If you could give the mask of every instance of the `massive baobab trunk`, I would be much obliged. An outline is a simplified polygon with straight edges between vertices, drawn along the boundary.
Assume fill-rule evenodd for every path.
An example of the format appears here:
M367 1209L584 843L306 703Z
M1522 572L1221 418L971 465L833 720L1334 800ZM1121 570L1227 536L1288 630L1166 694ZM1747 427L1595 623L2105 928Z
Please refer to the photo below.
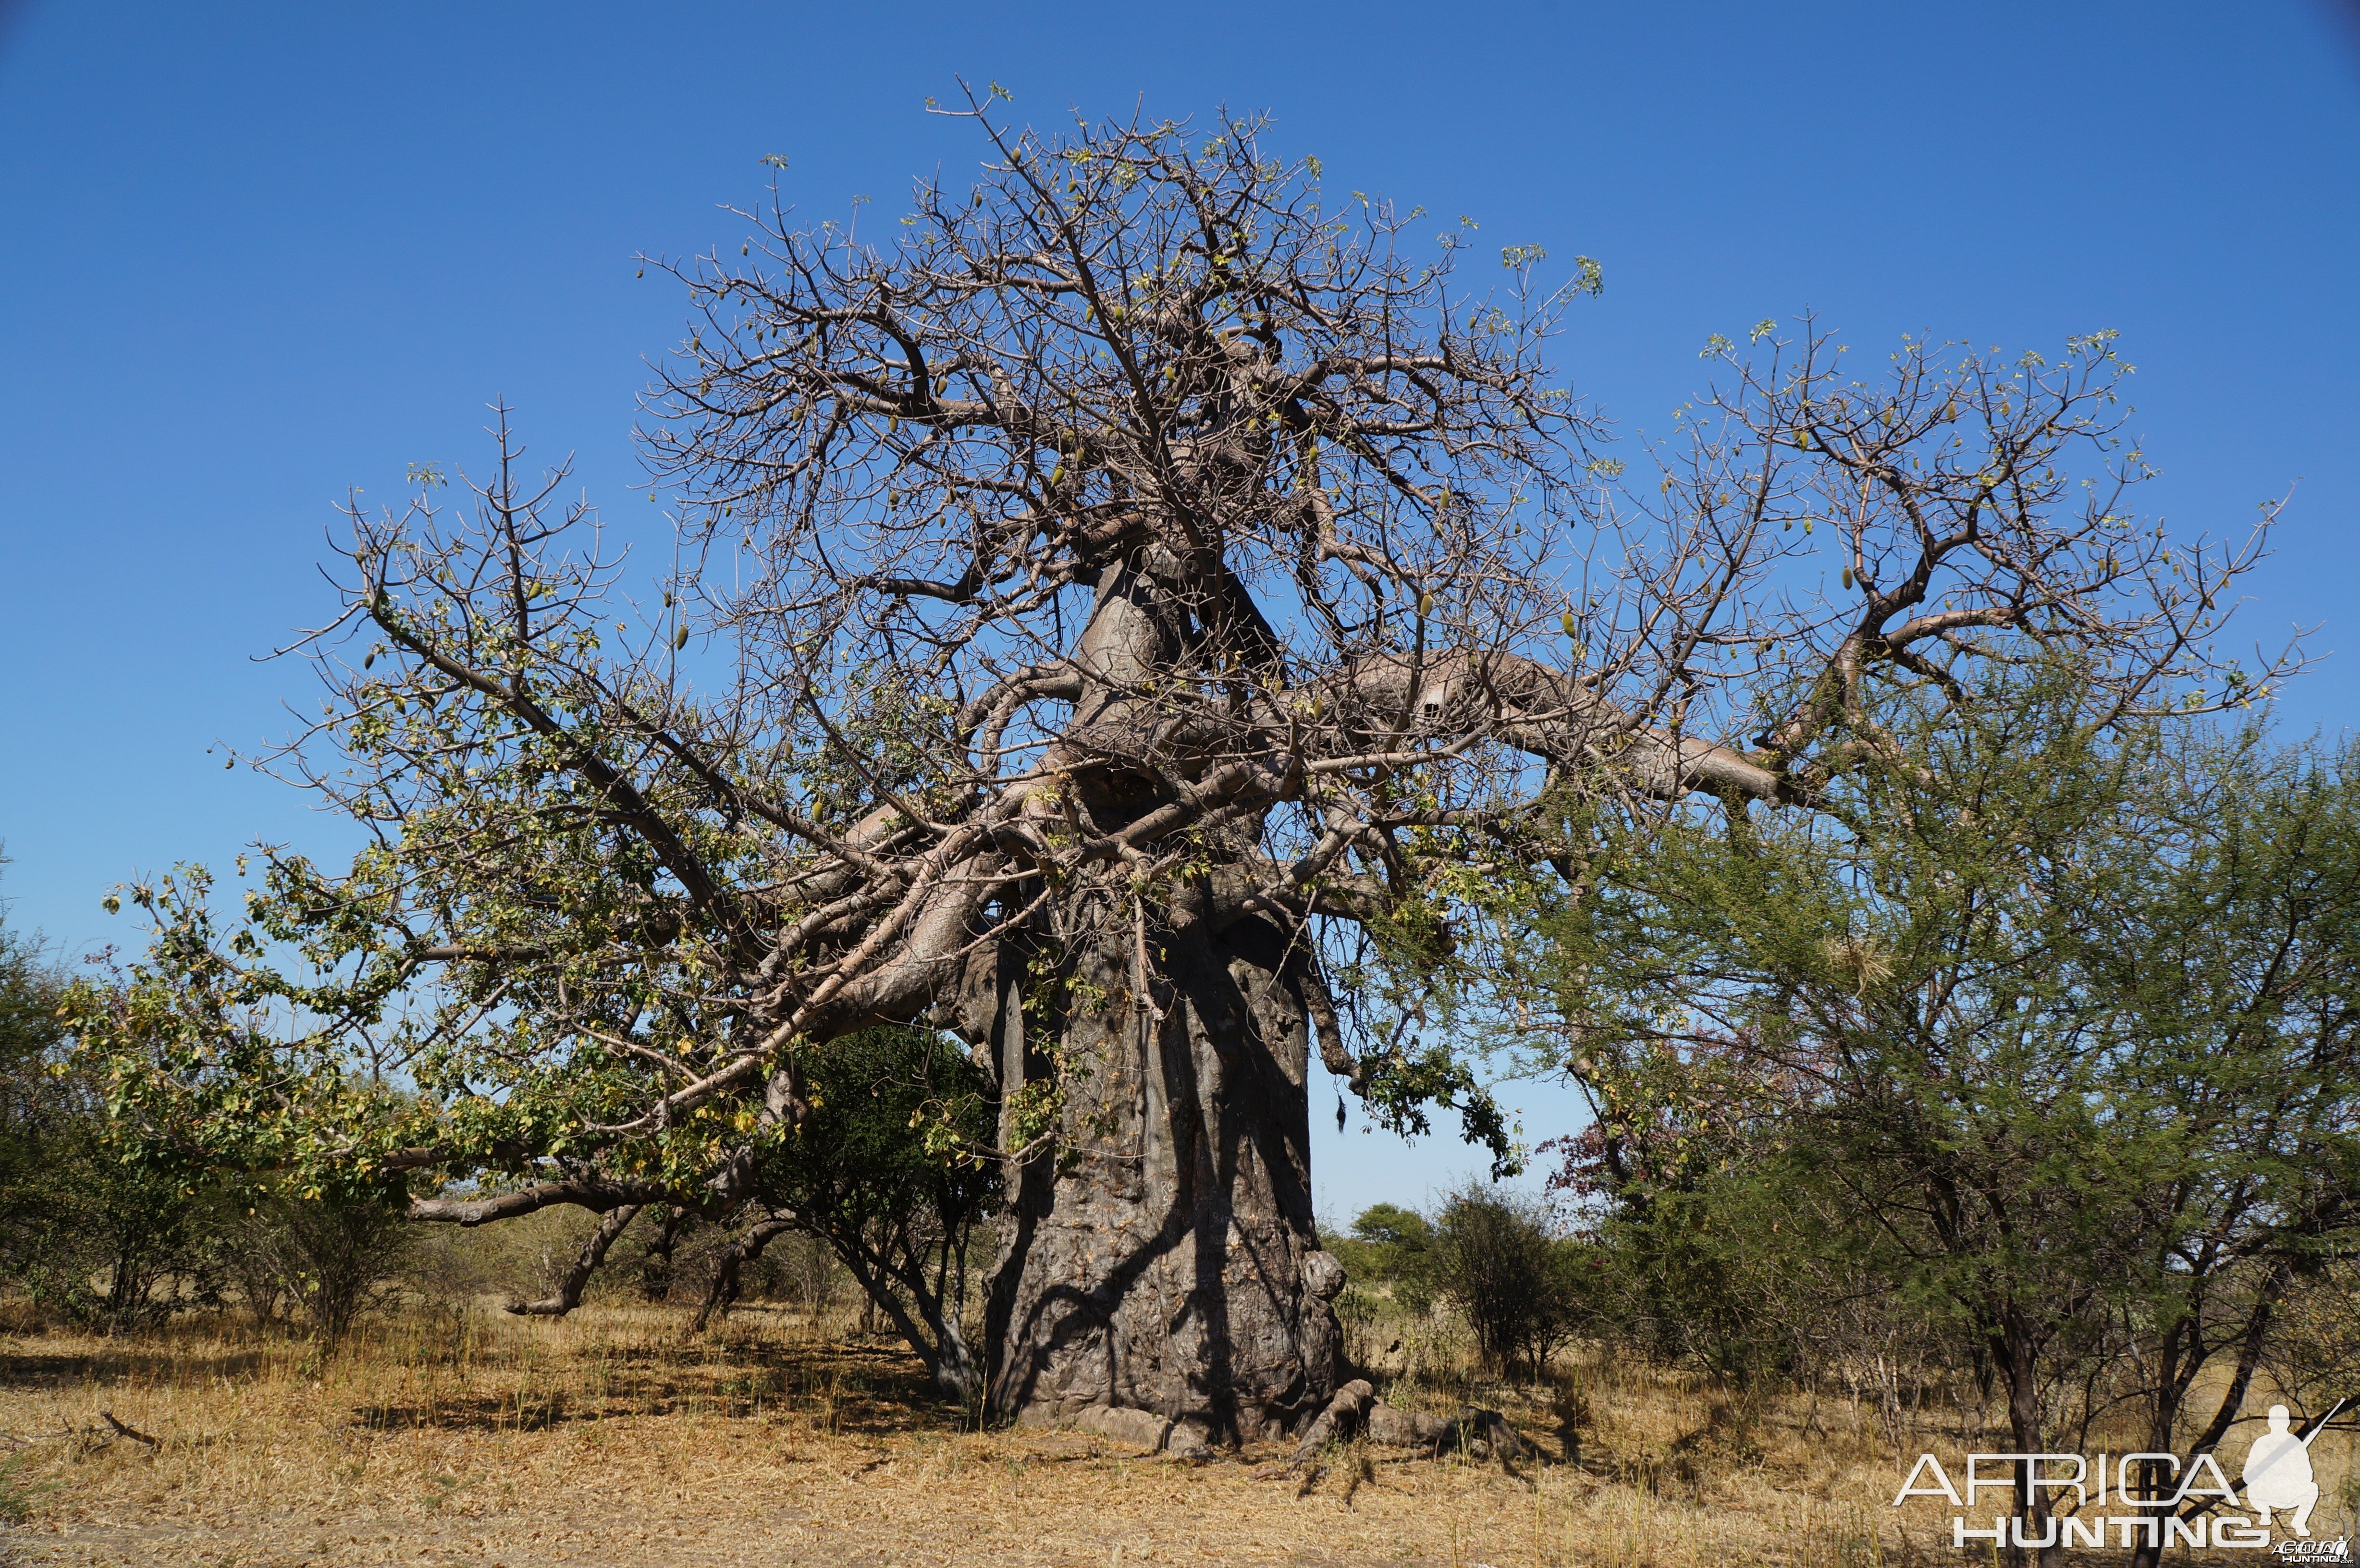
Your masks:
M1050 1018L1026 1019L1021 985L1003 987L990 1038L1007 1088L1057 1072L1063 1091L1054 1146L1010 1159L1001 1268L989 1295L987 1326L992 1358L990 1406L1001 1417L1058 1421L1096 1404L1143 1409L1188 1424L1211 1440L1252 1439L1290 1429L1322 1408L1338 1378L1338 1328L1328 1303L1343 1276L1315 1247L1308 1150L1309 1008L1288 933L1267 917L1244 917L1216 933L1136 923L1129 911L1111 910L1087 942L1066 950L1062 1001ZM1021 1149L1023 1129L1007 1125L1002 1138ZM1142 947L1153 966L1142 991Z
M1307 1080L1315 968L1301 921L1280 910L1216 906L1201 879L1147 886L1082 885L1030 920L1006 922L988 952L989 988L969 985L971 1029L1000 1078L1005 1198L1000 1265L989 1294L990 1406L1000 1417L1055 1421L1098 1405L1150 1410L1216 1440L1255 1439L1317 1413L1337 1379L1337 1326L1328 1304L1341 1273L1316 1249L1309 1172ZM1167 716L1142 694L1170 673L1203 594L1182 593L1135 558L1101 572L1092 614L1065 662L1077 679L1071 724L1050 754L1054 789L1034 810L1118 833L1172 806L1172 790L1141 759L1140 739ZM1251 851L1252 834L1208 833L1201 848L1208 867L1231 868Z

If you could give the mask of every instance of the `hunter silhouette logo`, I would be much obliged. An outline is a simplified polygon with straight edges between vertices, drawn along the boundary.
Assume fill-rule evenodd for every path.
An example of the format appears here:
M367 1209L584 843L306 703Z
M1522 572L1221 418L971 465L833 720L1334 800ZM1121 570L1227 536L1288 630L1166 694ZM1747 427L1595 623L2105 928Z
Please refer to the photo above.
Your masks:
M2254 1510L2259 1528L2269 1529L2272 1510L2293 1509L2290 1528L2297 1536L2309 1538L2308 1520L2321 1493L2309 1459L2309 1446L2345 1401L2341 1401L2305 1435L2298 1438L2291 1431L2289 1408L2274 1404L2267 1411L2268 1430L2251 1445L2243 1472L2249 1507Z
M2259 1551L2271 1545L2272 1515L2284 1512L2292 1539L2279 1541L2273 1555L2289 1562L2345 1563L2351 1560L2345 1541L2313 1541L2309 1519L2322 1494L2308 1453L2311 1442L2351 1400L2342 1399L2299 1437L2286 1405L2274 1405L2267 1410L2267 1430L2255 1440L2245 1460L2243 1504L2212 1454L2136 1453L2115 1458L2060 1453L1997 1453L1967 1454L1962 1485L1956 1485L1933 1454L1922 1454L1893 1501L1897 1508L1912 1497L1940 1497L1961 1511L1952 1519L1952 1545L1962 1550L1972 1543L2037 1550L2054 1546L2103 1548L2112 1534L2125 1549L2136 1545ZM2071 1513L2027 1508L1992 1517L1990 1528L1971 1528L1966 1515L1984 1490L2013 1490L2019 1479L2052 1507L2071 1496ZM2143 1496L2159 1466L2172 1490L2166 1496ZM2184 1514L2181 1505L2192 1498L2213 1500ZM2029 1514L2044 1515L2028 1533ZM2111 1489L2118 1512L2106 1512Z

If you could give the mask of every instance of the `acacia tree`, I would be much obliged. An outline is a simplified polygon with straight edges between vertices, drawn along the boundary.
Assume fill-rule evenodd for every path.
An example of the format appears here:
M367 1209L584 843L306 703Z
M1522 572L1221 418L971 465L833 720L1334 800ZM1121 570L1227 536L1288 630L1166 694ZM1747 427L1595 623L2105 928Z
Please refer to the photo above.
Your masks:
M1851 383L1824 334L1719 354L1733 379L1646 482L1618 495L1598 423L1552 381L1542 348L1594 267L1546 289L1537 250L1508 249L1498 289L1462 285L1463 223L1416 257L1420 212L1323 198L1317 161L1272 162L1252 123L1078 125L1063 138L1013 131L970 96L988 160L972 186L926 185L887 236L762 211L738 256L649 262L686 284L696 325L651 397L645 445L676 504L683 553L657 615L632 622L581 509L555 514L506 433L472 519L445 514L429 488L399 517L352 513L343 614L302 643L327 680L326 717L278 759L376 836L347 873L271 856L244 955L189 904L162 902L169 954L118 1032L146 1051L126 1101L184 1144L269 1138L272 1157L507 1181L497 1195L421 1198L416 1215L475 1224L554 1203L728 1213L750 1199L762 1149L805 1124L814 1054L862 1028L922 1019L958 1032L994 1080L1005 1209L984 1334L994 1412L1053 1418L1101 1403L1153 1409L1220 1436L1253 1436L1316 1412L1336 1381L1338 1268L1316 1249L1307 1171L1310 1054L1396 1126L1448 1103L1505 1159L1508 1134L1444 1033L1497 939L1490 900L1505 881L1582 874L1571 821L1601 800L1801 800L1857 756L1863 683L1895 665L1961 692L1983 632L2081 648L2122 712L2197 667L2224 583L2253 557L2175 548L2121 506L2139 463L2114 437L2116 362L2098 337L2054 368L1909 344L1883 386ZM398 1116L345 1094L354 1062L411 1075L426 1095ZM1793 703L1762 711L1732 695L1733 678L1783 681ZM305 1028L260 1029L240 1008L298 1002Z
M1688 1313L1712 1313L1711 1275L1830 1281L1796 1304L1818 1327L1845 1294L1923 1317L1995 1387L2016 1452L2087 1449L2093 1425L2129 1419L2148 1454L2212 1453L2237 1425L2290 1296L2360 1238L2360 806L2352 752L2268 754L2252 733L2229 738L2159 721L2093 733L2070 675L2038 670L1974 713L1898 704L1906 766L1871 765L1825 790L1819 811L1732 837L1678 827L1636 841L1584 905L1541 921L1556 948L1558 1016L1582 1019L1579 1072L1599 1117L1568 1149L1561 1184L1609 1201L1609 1231ZM2027 1538L2054 1537L2050 1498L2019 1485ZM2135 1486L2169 1497L2177 1479L2152 1459Z

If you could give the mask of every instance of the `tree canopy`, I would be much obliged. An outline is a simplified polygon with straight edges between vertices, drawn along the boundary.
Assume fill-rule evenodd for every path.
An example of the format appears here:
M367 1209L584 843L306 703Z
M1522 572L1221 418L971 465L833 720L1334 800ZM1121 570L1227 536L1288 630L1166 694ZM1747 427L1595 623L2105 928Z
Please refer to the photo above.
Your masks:
M2269 748L2259 736L2158 722L2096 729L2075 671L2032 668L1965 714L1900 698L1888 706L1901 762L1863 768L1827 790L1818 811L1729 834L1676 825L1631 845L1588 899L1555 916L1553 1018L1599 1118L1567 1151L1566 1186L1608 1201L1608 1225L1655 1270L1666 1316L1740 1317L1757 1344L1784 1330L1805 1338L1826 1332L1847 1294L1886 1293L1907 1302L2003 1388L2017 1451L2070 1448L2126 1412L2153 1453L2211 1451L2233 1428L2293 1290L2360 1240L2360 786L2352 752Z

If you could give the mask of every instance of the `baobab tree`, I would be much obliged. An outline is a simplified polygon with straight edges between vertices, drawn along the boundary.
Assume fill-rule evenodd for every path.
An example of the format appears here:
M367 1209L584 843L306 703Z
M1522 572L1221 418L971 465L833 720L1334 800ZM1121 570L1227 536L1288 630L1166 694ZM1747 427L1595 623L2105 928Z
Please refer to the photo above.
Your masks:
M1866 691L1893 677L1971 698L1976 659L2034 642L2078 655L2123 713L2217 673L2205 640L2253 551L2177 548L2123 505L2138 456L2115 443L2117 365L2100 336L2052 366L1909 343L1874 387L1850 380L1825 333L1714 346L1727 383L1631 476L1543 357L1560 314L1599 275L1512 247L1490 286L1462 282L1473 226L1323 193L1318 161L1273 162L1256 124L1080 123L1061 137L1009 129L989 95L956 109L987 149L972 184L923 184L901 223L798 225L774 197L738 256L647 261L687 286L695 326L651 393L643 441L681 528L661 605L632 606L584 507L556 507L557 476L528 485L503 415L498 468L456 520L427 487L402 515L351 514L342 615L301 642L328 682L325 718L271 758L375 835L347 872L272 856L242 953L190 898L162 895L163 954L117 1013L126 1100L190 1149L266 1141L271 1158L500 1182L496 1192L419 1198L418 1218L477 1223L565 1203L606 1214L580 1276L642 1204L763 1222L762 1162L809 1117L812 1063L858 1030L920 1023L956 1033L991 1079L998 1133L988 1148L919 1116L942 1158L1000 1163L1002 1230L978 1368L953 1321L937 1326L936 1375L1010 1419L1141 1408L1227 1441L1299 1426L1338 1381L1337 1265L1316 1247L1308 1152L1311 1057L1393 1126L1449 1103L1505 1153L1505 1132L1448 1037L1448 1006L1479 985L1503 884L1582 874L1582 821L1644 803L1795 804L1877 746ZM359 1092L355 1062L415 1083L415 1097ZM240 1009L294 1000L304 1027L267 1029ZM2212 682L2207 702L2250 695L2276 667Z

